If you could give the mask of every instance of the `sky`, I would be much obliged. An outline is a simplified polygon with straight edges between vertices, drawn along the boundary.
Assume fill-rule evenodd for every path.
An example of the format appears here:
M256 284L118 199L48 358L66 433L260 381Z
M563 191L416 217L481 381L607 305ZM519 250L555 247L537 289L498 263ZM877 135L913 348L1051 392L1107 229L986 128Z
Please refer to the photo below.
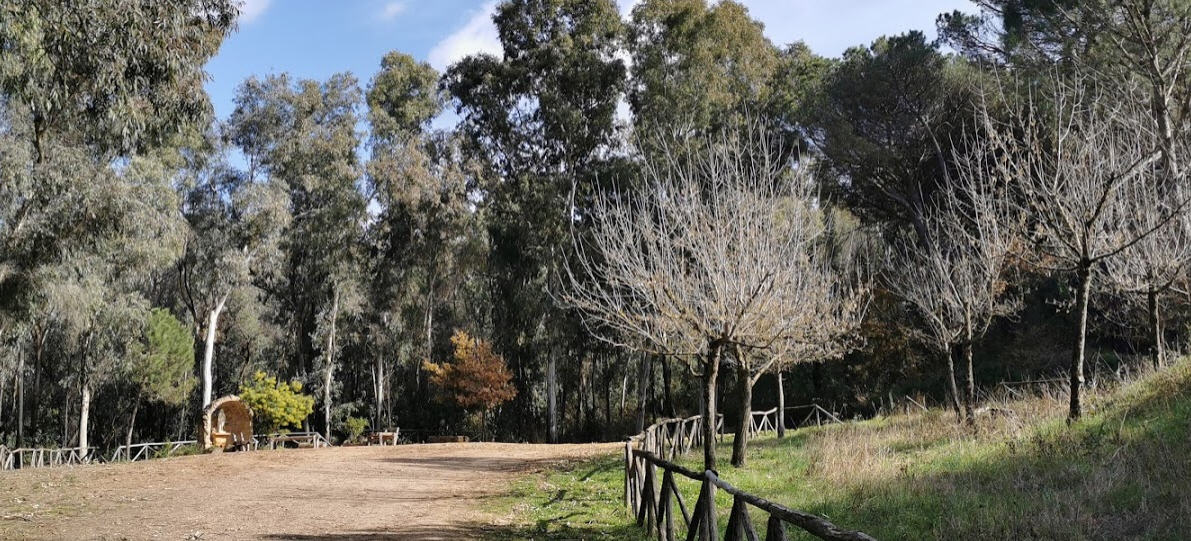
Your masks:
M205 66L211 78L206 85L220 119L231 114L236 87L249 76L285 72L300 78L325 79L336 73L350 71L360 79L362 88L377 70L381 57L388 51L399 50L429 63L440 71L466 55L481 52L500 53L500 45L491 19L496 0L244 0L238 30L225 40L219 53ZM954 10L975 11L970 0L741 0L753 17L765 25L765 34L778 46L803 39L818 55L838 56L850 46L867 44L877 37L917 29L934 38L936 15ZM636 0L617 0L626 17Z

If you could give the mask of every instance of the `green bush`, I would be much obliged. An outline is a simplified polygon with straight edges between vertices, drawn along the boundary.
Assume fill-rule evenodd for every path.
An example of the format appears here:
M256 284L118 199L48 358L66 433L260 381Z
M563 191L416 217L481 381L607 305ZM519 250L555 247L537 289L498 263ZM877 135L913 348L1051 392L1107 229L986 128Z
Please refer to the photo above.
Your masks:
M313 411L314 397L301 393L302 385L298 381L280 382L276 378L259 371L254 374L252 382L240 386L240 398L253 409L255 430L259 432L268 433L287 428L300 428L302 423Z
M347 442L356 442L360 440L360 438L368 425L368 421L366 418L356 417L349 417L344 423L344 428L347 434Z

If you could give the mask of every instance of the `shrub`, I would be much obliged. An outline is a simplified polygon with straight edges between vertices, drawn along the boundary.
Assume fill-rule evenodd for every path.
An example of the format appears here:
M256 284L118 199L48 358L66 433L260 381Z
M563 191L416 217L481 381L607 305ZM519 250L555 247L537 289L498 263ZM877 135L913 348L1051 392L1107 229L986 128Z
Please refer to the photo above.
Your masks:
M254 422L257 431L267 433L286 428L300 428L302 423L313 411L314 397L301 393L302 385L297 381L279 382L276 377L257 371L250 383L241 385L240 397L254 411Z
M366 418L356 417L349 417L344 424L344 428L347 434L347 441L352 442L360 441L359 440L368 425L368 421Z

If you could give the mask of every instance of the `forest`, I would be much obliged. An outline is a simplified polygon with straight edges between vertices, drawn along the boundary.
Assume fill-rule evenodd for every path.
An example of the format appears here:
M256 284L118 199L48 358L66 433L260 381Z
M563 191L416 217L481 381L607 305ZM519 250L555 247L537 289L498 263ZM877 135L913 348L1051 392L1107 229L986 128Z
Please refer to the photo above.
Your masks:
M1141 364L1161 366L1185 349L1191 315L1191 233L1185 165L1191 125L1191 3L1184 0L976 0L970 11L939 14L936 40L920 31L878 37L835 58L818 56L804 43L772 43L745 7L731 0L643 0L624 19L613 0L505 0L494 16L504 54L468 56L442 72L400 50L376 59L377 71L310 80L263 72L240 83L231 116L218 119L204 89L205 65L236 26L239 4L233 0L96 1L12 0L0 8L0 445L110 449L126 442L192 439L201 408L219 396L283 389L309 399L285 422L345 442L367 427L518 442L621 441L658 418L721 412L731 429L743 411L817 403L848 418L864 418L914 401L953 409L958 422L977 423L985 391L1006 382L1059 380L1068 393L1071 420L1085 413L1080 392L1099 378ZM747 432L740 431L731 462L745 463ZM713 438L706 438L705 465L715 467ZM433 128L441 115L458 117L452 128Z

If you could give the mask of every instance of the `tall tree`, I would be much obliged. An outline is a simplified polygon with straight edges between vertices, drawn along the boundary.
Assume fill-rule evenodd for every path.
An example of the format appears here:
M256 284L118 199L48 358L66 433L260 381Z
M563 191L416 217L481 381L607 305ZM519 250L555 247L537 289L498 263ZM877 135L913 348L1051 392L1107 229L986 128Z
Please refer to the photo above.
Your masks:
M545 322L564 322L543 293L551 273L558 267L569 224L580 216L595 187L594 178L614 142L614 114L625 84L625 67L616 55L622 46L623 29L616 5L610 0L511 0L500 5L494 18L503 49L502 59L489 55L471 56L450 67L443 81L463 117L461 129L470 142L469 151L484 158L494 177L481 187L488 224L495 346L511 357L519 392L514 415L523 423L533 418L528 386L534 366L545 361L548 395L553 395L556 357ZM547 397L547 432L556 440L558 415L552 397Z
M962 66L942 55L919 31L896 36L879 38L868 47L856 47L846 51L843 58L827 75L809 119L811 134L828 170L838 179L837 188L850 209L868 222L887 222L911 227L924 245L930 242L924 215L930 198L951 171L948 152L951 141L961 141L961 131L968 99Z
M321 83L309 80L293 81L285 74L261 79L251 78L240 87L230 122L230 138L248 158L250 182L261 175L267 183L279 186L288 196L290 221L280 240L285 262L279 272L257 278L257 283L282 305L281 316L290 330L287 352L292 356L291 370L317 381L323 396L324 428L329 437L337 348L338 318L344 310L353 310L359 305L360 251L367 204L359 185L363 173L356 153L361 141L356 129L361 93L353 76L340 73Z
M633 62L629 96L635 131L644 132L673 127L677 122L696 130L719 130L744 112L763 110L778 92L779 50L764 36L762 25L751 17L743 4L729 0L708 5L707 0L644 0L633 9L632 16L630 51Z

